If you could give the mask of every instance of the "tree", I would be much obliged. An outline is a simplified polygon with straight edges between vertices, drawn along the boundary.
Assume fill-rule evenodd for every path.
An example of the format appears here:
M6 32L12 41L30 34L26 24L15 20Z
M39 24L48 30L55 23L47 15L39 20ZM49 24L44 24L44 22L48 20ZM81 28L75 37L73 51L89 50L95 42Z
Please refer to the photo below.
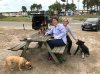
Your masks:
M23 16L27 16L27 8L24 6L22 6L22 14Z
M84 10L86 7L87 11L88 14L89 9L90 7L92 11L92 6L95 4L93 2L95 1L93 0L83 0ZM92 3L93 3L93 4L92 4Z
M99 1L99 16L100 14L100 0Z
M41 8L42 10L42 5L40 4L36 6L38 12Z
M27 11L27 8L24 6L22 6L22 11L25 12Z
M33 10L32 4L30 7L31 11Z
M76 10L76 5L72 3L70 5L69 2L66 6L66 10L70 10L69 9L73 11Z
M37 4L33 4L33 6L32 4L30 8L32 12L34 10L37 8Z
M61 0L62 2L66 2L66 0Z
M100 0L95 0L95 4L97 9L98 14L100 14Z
M86 7L88 12L89 9L92 11L94 7L95 11L97 11L99 14L100 9L100 0L83 0L83 4L85 9Z
M72 11L76 10L76 5L72 3L70 4L70 8Z
M65 9L65 6L67 5L63 4L62 5L62 9Z
M42 9L42 5L40 4L34 4L30 6L31 11L35 10L36 8L37 11L41 9Z
M59 2L55 2L55 3L49 6L49 11L53 12L53 14L56 10L57 12L58 16L62 8L61 4Z

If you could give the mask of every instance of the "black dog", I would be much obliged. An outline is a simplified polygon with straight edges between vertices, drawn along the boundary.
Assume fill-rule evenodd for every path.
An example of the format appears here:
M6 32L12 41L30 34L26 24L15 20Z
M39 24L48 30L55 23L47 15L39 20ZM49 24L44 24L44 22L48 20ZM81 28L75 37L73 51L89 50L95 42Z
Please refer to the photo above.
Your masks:
M79 51L77 50L81 50L82 56L83 59L85 54L87 55L91 55L89 53L89 51L88 47L83 43L86 43L80 40L79 40L75 43L78 45L77 49L74 54L74 55Z

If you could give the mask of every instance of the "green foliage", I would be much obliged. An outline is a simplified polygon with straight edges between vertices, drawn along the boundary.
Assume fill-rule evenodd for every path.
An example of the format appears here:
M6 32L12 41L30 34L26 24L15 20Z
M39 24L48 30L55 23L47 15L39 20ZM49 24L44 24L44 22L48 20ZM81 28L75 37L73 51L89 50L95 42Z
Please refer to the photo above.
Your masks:
M58 16L59 14L62 10L63 9L67 8L66 9L66 10L70 10L69 9L74 11L75 9L76 11L76 5L72 3L70 4L64 5L66 4L60 4L59 2L55 2L55 3L49 6L49 12L51 13L55 13L53 12L56 11L58 12ZM51 15L53 14L49 14Z
M62 9L65 9L65 6L67 5L63 4L62 5Z
M86 7L88 12L89 9L94 10L93 8L96 8L97 11L100 15L100 7L99 9L100 5L100 0L83 0L83 4L84 10Z
M24 6L22 6L22 11L25 12L27 11L27 8Z
M31 5L30 10L31 8L31 11L35 10L37 5L38 4L35 4Z
M76 10L76 5L72 3L71 4L67 4L66 6L66 10L70 10L69 9L73 11Z
M49 12L52 13L53 12L54 14L54 11L60 12L62 8L61 4L59 2L55 2L55 3L49 6ZM51 14L50 13L50 15L51 15Z
M65 62L65 60L64 55L60 54L55 54L59 61L61 63Z
M85 15L75 15L70 17L74 19L74 20L78 20L83 21L87 19L87 18L98 17L100 18L100 16L98 15L94 15L89 14ZM69 17L68 16L68 18L69 18Z
M31 11L35 10L36 8L37 11L41 9L42 9L42 5L40 4L34 4L30 6Z
M54 15L53 11L50 11L49 9L48 14L50 16Z
M40 4L38 5L37 6L37 11L41 9L42 9L42 5Z

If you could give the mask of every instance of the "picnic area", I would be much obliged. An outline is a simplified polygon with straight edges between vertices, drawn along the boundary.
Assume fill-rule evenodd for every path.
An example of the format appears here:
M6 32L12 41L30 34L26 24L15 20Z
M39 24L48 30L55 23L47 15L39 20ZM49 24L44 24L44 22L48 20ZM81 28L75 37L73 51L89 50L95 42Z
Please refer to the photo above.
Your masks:
M6 50L13 46L20 43L21 42L20 39L23 39L21 38L26 37L33 34L37 33L38 31L27 29L28 30L18 29L13 29L1 28L0 31L0 72L3 74L23 74L21 73L26 74L41 74L39 73L44 74L99 74L100 72L99 67L100 69L99 58L100 58L99 54L100 50L99 51L100 45L100 32L94 32L80 31L80 30L79 26L75 26L76 24L72 25L71 26L70 24L71 28L75 34L76 37L84 41L85 41L85 43L89 48L90 52L90 56L85 58L86 59L82 59L79 52L75 56L71 56L66 54L65 57L66 61L61 64L57 65L54 61L50 61L47 59L48 55L48 51L44 45L43 45L41 49L35 48L37 49L34 49L37 43L38 42L31 42L29 46L29 49L32 49L31 54L30 51L27 51L28 55L28 58L30 58L32 62L33 68L32 70L28 70L24 71L21 72L16 69L16 70L12 72L10 71L5 71L5 70L2 65L3 62L5 58L6 57L10 55L21 55L22 51L23 50L15 51ZM77 47L77 46L74 41L75 40L71 40L73 41L73 45L71 49L71 52L74 53Z

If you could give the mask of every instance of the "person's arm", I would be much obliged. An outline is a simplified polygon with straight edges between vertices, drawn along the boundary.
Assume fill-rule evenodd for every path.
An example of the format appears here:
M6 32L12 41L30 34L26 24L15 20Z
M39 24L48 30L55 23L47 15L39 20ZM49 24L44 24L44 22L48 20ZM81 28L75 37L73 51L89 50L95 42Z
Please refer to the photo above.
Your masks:
M52 35L53 33L53 28L49 30L44 34L46 35L50 35L48 34Z
M68 26L68 31L75 41L77 40L73 34L69 27Z

